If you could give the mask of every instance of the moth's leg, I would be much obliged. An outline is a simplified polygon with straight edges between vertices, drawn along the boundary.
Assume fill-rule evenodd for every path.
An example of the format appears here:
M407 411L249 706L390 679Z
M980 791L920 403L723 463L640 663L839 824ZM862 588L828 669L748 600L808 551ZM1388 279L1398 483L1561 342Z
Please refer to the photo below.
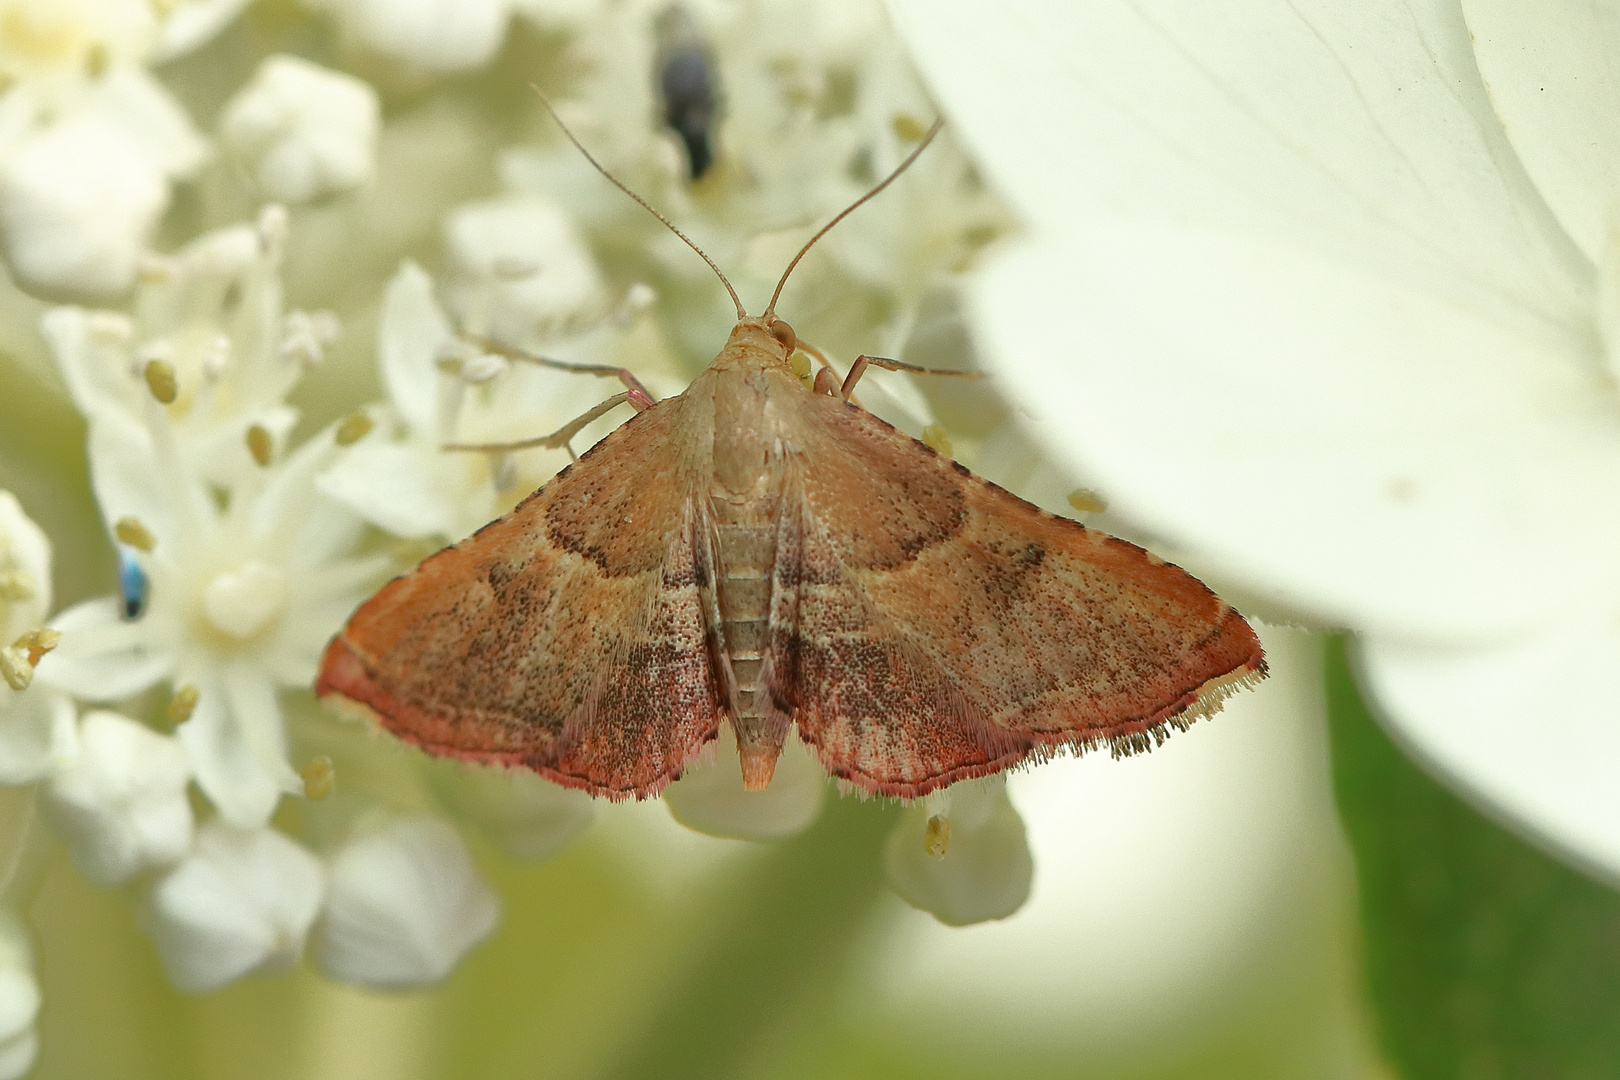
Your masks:
M814 392L837 396L841 394L840 381L832 364L820 350L806 342L801 340L796 343L798 348L816 359L821 366L816 373L813 385Z
M868 366L874 366L887 370L911 372L909 373L954 377L968 379L977 379L982 377L979 372L937 369L910 364L889 358L863 355L858 356L841 386L840 393L846 400L850 398L856 384Z
M570 440L585 427L619 405L629 403L639 412L651 407L655 402L643 391L633 389L609 398L550 434L536 438L502 443L468 444L442 444L440 449L450 451L506 452L537 447L566 448L572 460L578 460L570 445Z
M469 339L480 348L514 361L532 364L575 373L617 378L632 395L638 394L650 402L654 400L635 376L626 368L607 365L580 364L556 360L526 352L487 338L476 337ZM632 397L630 401L634 405L636 399ZM637 406L638 412L644 406Z

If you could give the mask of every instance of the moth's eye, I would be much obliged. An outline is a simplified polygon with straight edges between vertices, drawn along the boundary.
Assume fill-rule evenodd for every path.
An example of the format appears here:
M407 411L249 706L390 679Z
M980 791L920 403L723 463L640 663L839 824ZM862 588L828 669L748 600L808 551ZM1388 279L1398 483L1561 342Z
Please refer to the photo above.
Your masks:
M770 327L770 332L772 336L782 343L790 355L797 347L796 335L790 325L781 320L775 320Z

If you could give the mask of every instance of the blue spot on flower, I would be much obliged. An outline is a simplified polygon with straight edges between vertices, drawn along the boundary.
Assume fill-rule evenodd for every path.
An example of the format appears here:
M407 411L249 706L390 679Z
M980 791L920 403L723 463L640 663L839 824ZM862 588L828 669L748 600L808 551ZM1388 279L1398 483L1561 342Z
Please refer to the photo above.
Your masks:
M148 578L133 553L126 549L120 549L119 581L124 619L137 620L144 612L147 603L149 588Z

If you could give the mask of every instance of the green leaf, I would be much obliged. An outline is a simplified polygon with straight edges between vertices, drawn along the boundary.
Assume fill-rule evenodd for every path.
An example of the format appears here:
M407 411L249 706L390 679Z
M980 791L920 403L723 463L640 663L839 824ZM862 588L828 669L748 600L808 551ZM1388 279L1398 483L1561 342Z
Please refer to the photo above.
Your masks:
M1533 848L1465 804L1418 769L1375 725L1352 680L1342 640L1329 645L1327 680L1336 799L1357 862L1367 977L1383 1051L1405 1080L1497 1080L1612 1077L1620 1075L1620 895Z

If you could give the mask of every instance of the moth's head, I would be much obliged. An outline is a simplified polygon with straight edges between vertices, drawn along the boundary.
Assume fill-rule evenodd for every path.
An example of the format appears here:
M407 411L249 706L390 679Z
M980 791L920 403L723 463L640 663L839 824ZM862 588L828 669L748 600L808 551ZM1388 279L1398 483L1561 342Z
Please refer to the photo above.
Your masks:
M772 314L761 316L747 316L739 320L731 333L728 346L739 346L762 351L785 363L798 346L796 335L788 323Z

